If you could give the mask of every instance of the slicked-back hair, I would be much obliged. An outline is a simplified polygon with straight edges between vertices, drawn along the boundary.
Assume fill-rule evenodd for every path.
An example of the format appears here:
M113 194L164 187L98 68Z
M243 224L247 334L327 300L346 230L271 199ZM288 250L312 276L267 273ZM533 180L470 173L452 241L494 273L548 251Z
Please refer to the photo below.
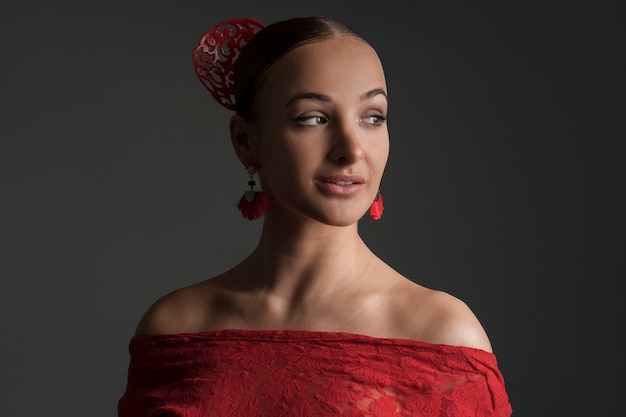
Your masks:
M354 37L367 43L362 36L348 26L332 19L318 16L311 17L298 17L276 22L267 26L258 32L243 48L236 64L234 79L235 87L236 113L245 119L251 119L254 100L261 86L263 74L281 57L290 51L300 46L334 37L341 34Z

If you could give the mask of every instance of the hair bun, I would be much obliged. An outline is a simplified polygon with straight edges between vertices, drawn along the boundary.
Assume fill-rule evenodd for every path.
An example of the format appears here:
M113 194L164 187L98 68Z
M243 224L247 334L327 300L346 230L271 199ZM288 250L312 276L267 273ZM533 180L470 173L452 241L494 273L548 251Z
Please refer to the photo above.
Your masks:
M256 33L265 27L263 23L251 18L230 19L220 22L215 28L204 33L201 37L198 45L194 48L192 56L196 74L202 83L209 91L218 103L230 110L235 110L236 106L235 100L234 71L236 62L241 50Z

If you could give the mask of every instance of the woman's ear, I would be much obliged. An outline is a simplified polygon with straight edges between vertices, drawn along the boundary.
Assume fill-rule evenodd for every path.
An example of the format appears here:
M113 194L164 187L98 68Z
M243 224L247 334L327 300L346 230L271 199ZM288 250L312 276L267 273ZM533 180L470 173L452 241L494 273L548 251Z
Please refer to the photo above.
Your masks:
M254 162L251 143L250 126L248 122L239 115L233 115L230 120L230 136L236 155L245 167Z

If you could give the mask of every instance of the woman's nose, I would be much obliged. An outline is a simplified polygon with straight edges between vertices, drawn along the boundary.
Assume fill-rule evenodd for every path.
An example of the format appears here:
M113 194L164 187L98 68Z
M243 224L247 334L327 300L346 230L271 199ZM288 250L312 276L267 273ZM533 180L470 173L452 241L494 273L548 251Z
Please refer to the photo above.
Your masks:
M357 130L357 126L346 123L339 125L337 125L332 138L332 146L329 154L331 159L336 162L345 165L350 165L364 158L364 151Z

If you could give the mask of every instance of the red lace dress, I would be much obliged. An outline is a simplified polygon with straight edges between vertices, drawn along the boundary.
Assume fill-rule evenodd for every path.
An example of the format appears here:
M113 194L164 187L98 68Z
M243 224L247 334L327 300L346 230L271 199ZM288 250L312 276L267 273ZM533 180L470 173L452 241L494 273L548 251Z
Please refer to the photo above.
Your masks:
M478 417L482 416L509 417L512 412L502 377L494 355L483 350L402 339L376 338L357 334L288 330L219 330L171 335L144 335L132 337L129 348L131 356L126 390L118 404L118 417L214 417L278 417L283 416L322 417L333 416L356 417L408 416L449 417Z

